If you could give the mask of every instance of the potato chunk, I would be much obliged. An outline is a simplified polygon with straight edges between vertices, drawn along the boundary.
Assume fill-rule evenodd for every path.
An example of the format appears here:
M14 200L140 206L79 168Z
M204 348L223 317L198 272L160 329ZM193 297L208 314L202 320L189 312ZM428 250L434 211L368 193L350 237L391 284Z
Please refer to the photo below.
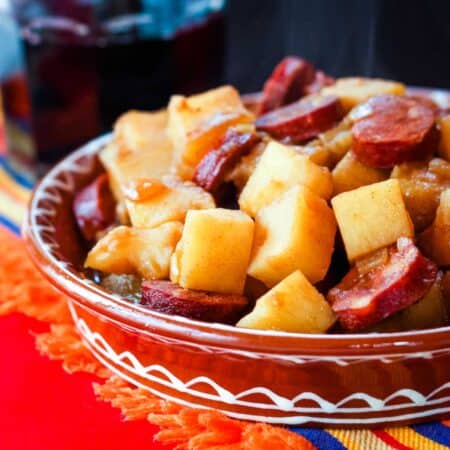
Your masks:
M168 116L166 111L149 112L130 111L120 117L115 126L115 140L100 152L100 158L108 173L112 189L117 200L123 200L122 187L129 182L138 178L147 177L159 179L170 171L173 154L172 145L165 132Z
M161 181L155 179L143 178L130 183L125 190L126 198L126 204L132 225L136 227L149 228L154 227L166 222L175 221L184 222L187 211L193 209L207 209L216 207L213 197L201 188L190 182L184 182L171 177L163 177Z
M428 162L422 161L404 163L395 167L390 176L399 180L400 185L407 209L415 226L416 231L422 231L433 222L439 202L439 196L446 188L450 188L450 163L440 158L435 158Z
M354 260L371 252L394 243L400 237L412 237L414 233L413 225L404 203L398 180L391 179L385 181L361 187L357 189L339 194L332 199L332 204L343 239L349 260Z
M237 323L237 327L265 330L271 330L306 333L322 333L328 330L335 321L335 316L330 306L324 298L298 269L285 278L268 292L257 300L254 309Z
M365 330L371 332L394 332L445 326L448 322L448 315L442 288L442 274L438 273L438 278L424 297L417 302L396 314L384 320L378 324Z
M440 130L440 140L438 152L441 157L450 163L450 114L448 114L438 119L438 123Z
M242 210L254 217L262 207L269 204L293 186L304 185L319 196L328 199L331 195L333 189L331 175L328 169L315 164L306 156L300 154L293 149L272 140L268 145L264 153L261 157L253 173L250 177L239 198L239 203Z
M181 239L172 258L170 280L185 288L209 291L227 294L243 294L247 268L249 261L253 238L254 224L250 217L240 211L216 208L207 210L192 210L187 213L185 225Z
M401 313L403 325L403 329L407 330L414 329L420 329L443 326L446 325L448 319L443 296L439 278L433 285L426 295L419 301L403 311Z
M227 181L231 181L241 192L253 172L258 162L265 150L267 146L267 142L263 141L254 147L247 155L243 156L233 169L233 170L228 173L225 179Z
M89 253L84 266L106 272L120 274L137 274L146 279L168 279L170 266L170 258L181 235L183 226L180 222L170 222L153 229L133 228L122 226L113 229L101 239Z
M335 167L332 172L334 187L334 193L337 194L355 189L359 187L383 181L389 177L389 172L385 170L369 167L359 162L351 151L345 155Z
M169 113L168 134L175 149L175 162L178 175L186 179L191 179L196 167L203 157L218 144L228 128L233 125L253 122L254 116L243 106L238 92L232 86L223 86L204 93L188 97L176 95L171 98L168 109Z
M431 258L440 266L450 266L450 189L446 189L440 196L440 202L436 212L436 216L432 225L420 235L419 242L424 251L425 254Z
M333 250L336 225L334 214L325 201L303 186L296 186L269 205L261 209L256 216L255 236L252 257L248 272L253 277L261 281L269 287L273 286L295 270L301 270L306 277L313 283L323 279L329 267Z
M339 98L345 111L348 111L355 106L371 97L385 94L402 95L405 93L405 86L401 83L387 80L356 77L338 78L335 84L326 87L321 90L321 95L333 95Z

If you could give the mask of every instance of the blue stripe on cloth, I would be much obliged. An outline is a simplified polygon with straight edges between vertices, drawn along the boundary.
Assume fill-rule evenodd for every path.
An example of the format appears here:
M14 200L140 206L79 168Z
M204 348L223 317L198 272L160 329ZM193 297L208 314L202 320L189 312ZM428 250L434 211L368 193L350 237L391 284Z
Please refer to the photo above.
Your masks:
M443 445L450 447L450 428L440 423L436 422L434 423L413 425L412 428L418 433L422 435L431 440Z
M20 235L20 227L3 216L0 216L0 225L2 225L4 226L14 233L18 235Z
M298 434L304 437L308 440L320 450L346 450L346 447L343 446L339 440L325 431L318 429L307 428L289 427L289 430Z
M0 157L0 165L16 183L29 190L33 189L33 182L28 178L18 172L13 168L12 168L5 157Z

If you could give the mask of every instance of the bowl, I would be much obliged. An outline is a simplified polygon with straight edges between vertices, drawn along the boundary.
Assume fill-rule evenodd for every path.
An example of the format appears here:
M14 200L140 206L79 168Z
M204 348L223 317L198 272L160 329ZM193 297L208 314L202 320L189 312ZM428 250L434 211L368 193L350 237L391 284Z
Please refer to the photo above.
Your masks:
M375 427L410 423L450 417L450 327L411 332L380 334L316 335L240 329L227 325L204 323L177 316L171 316L145 309L103 289L84 276L81 270L86 251L76 225L71 206L74 193L92 181L103 170L96 155L112 139L110 134L91 142L73 153L53 168L37 186L32 197L23 230L28 250L36 265L54 286L66 294L74 321L88 348L106 367L132 384L168 400L191 407L216 408L235 418L281 424L335 427Z

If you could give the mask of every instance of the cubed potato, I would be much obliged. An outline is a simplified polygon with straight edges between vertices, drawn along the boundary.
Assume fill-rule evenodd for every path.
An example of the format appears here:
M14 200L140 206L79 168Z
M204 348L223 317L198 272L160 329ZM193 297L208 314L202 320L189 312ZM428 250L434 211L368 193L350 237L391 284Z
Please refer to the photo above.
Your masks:
M371 97L384 94L401 95L405 94L405 85L401 83L387 80L356 77L350 77L337 79L336 83L321 90L321 94L326 95L333 95L339 98L345 111L348 111L355 106Z
M272 330L305 333L324 333L335 323L335 316L330 306L325 299L299 270L297 270L285 278L257 301L254 309L237 323L237 327L264 330Z
M307 156L300 154L293 149L272 140L268 145L239 197L239 204L241 209L254 217L261 208L269 204L293 186L302 185L307 187L316 194L323 198L327 199L331 196L333 189L331 174L327 168L319 166L311 162Z
M440 202L436 212L436 216L432 225L420 235L419 240L420 245L426 255L432 259L440 266L450 266L450 189L446 189L440 196Z
M420 329L443 326L447 323L447 313L441 287L441 281L439 278L424 297L416 303L401 312L403 329L405 330Z
M84 266L106 272L120 274L137 274L146 279L165 279L169 277L170 259L181 236L183 225L179 222L170 222L153 229L133 228L122 226L113 229L100 240L89 253Z
M142 178L130 183L125 190L126 204L132 225L136 227L149 228L154 227L166 222L175 221L184 222L187 211L193 209L208 209L216 207L213 197L207 192L193 183L166 176L159 180L146 178Z
M299 269L313 283L320 281L324 278L329 267L334 246L336 223L333 212L324 200L313 193L309 189L302 186L297 186L292 188L275 201L258 212L255 223L255 236L251 262L248 271L249 275L261 281L270 288L294 271Z
M413 225L404 203L398 180L390 179L385 181L361 187L357 189L339 194L332 199L332 204L349 260L354 260L371 252L394 243L400 237L414 237Z
M369 332L395 332L444 326L448 321L448 313L442 287L442 273L439 273L436 281L426 295L417 302L405 309L385 319L376 325L365 331Z
M168 116L167 111L149 112L130 111L121 116L115 126L115 137L112 143L99 153L100 158L107 171L114 194L118 201L123 201L122 187L129 182L138 178L147 177L158 179L170 172L173 155L173 150L171 142L167 137L165 129L167 124Z
M315 140L310 143L306 145L302 146L292 146L300 155L304 155L308 157L310 161L317 165L322 166L328 167L330 164L330 152L322 145L316 140Z
M389 171L369 167L363 164L354 156L353 152L350 151L345 155L335 167L332 172L333 183L334 185L334 195L355 189L362 186L379 182L389 178Z
M440 140L438 152L441 157L450 163L450 113L438 119L438 123L440 130Z
M187 213L185 225L182 237L172 258L170 279L185 288L209 291L220 293L242 294L243 292L253 239L254 224L251 218L241 211L222 209L218 208L206 210L192 210Z
M262 155L267 147L267 143L263 141L255 146L247 155L243 156L233 169L227 174L225 180L228 181L233 182L240 192L244 187L254 170Z
M347 115L338 125L320 134L312 143L321 146L328 154L327 167L332 167L343 158L343 157L350 149L352 145L352 136L351 132L352 122Z
M445 189L450 188L450 163L440 158L435 158L428 162L422 161L410 162L395 166L390 176L399 180L406 207L413 221L416 231L422 231L433 222L438 205L440 195Z
M185 179L191 179L196 167L203 157L218 144L225 133L230 126L253 122L254 116L243 106L238 92L232 86L223 86L204 93L188 97L176 95L171 98L168 109L169 113L168 134L175 149L175 161L177 174Z

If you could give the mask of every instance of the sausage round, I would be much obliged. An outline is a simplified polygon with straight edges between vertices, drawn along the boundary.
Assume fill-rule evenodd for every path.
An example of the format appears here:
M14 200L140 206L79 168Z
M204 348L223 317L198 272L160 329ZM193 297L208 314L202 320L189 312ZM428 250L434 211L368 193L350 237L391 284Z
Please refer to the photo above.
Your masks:
M424 159L435 150L438 140L438 133L435 123L435 112L424 103L413 98L391 95L385 95L370 98L365 104L358 106L359 110L364 112L356 121L352 128L353 152L362 163L375 168L391 168L400 163L412 160Z
M329 291L327 298L332 304L332 308L337 315L340 323L345 329L353 331L373 325L387 317L413 304L426 294L435 281L437 274L437 268L436 264L422 255L410 238L400 238L395 246L389 249L389 257L386 263L380 265L366 273L359 273L357 266L353 267L338 285Z
M296 102L268 113L259 117L255 123L257 129L264 131L276 138L281 140L285 140L290 143L300 143L313 138L335 125L343 116L343 111L340 103L337 97L329 96L312 95L304 98Z
M236 323L243 314L248 305L248 301L245 296L233 294L222 294L186 289L169 281L144 281L142 285L142 297L141 304L153 310L168 314L182 316L207 322L212 322L227 323L231 324Z

